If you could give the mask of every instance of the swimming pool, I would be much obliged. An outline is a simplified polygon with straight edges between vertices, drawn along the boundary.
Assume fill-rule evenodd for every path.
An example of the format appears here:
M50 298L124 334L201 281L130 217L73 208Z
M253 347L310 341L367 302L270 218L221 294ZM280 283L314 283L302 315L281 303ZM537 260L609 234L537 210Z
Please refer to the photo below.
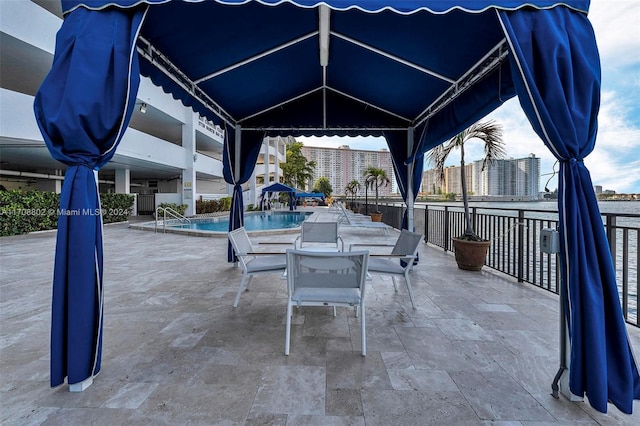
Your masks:
M256 213L245 213L244 222L245 229L248 231L261 231L296 228L300 227L300 223L304 221L312 212L258 212ZM192 219L191 223L178 225L167 227L167 229L171 228L176 229L184 229L200 231L221 232L227 233L229 229L229 220L227 215L226 217Z

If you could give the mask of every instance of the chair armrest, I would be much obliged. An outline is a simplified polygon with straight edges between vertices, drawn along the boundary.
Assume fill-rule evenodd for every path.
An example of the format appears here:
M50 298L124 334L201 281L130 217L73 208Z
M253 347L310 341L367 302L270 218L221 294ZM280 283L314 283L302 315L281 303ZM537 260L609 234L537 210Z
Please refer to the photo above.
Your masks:
M414 255L392 254L369 254L370 257L382 257L391 258L410 259L418 257Z
M358 243L354 243L349 245L349 251L351 251L352 247L362 246L373 247L392 247L395 245L393 244L372 244Z
M339 235L338 238L340 240L341 244L341 249L340 249L343 253L344 251L344 241Z
M269 255L283 255L287 253L279 252L249 252L245 254L248 255L252 256Z
M294 242L259 242L258 245L293 245L296 243Z

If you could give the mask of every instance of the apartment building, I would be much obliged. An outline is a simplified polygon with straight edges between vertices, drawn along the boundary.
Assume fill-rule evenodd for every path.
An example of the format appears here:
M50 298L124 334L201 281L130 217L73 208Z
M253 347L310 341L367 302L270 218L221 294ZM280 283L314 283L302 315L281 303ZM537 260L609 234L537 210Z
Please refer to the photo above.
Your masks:
M540 171L540 159L531 154L527 157L516 159L505 159L499 160L482 170L482 161L476 161L465 165L465 171L468 193L477 196L504 197L516 197L520 199L537 199L539 195ZM438 182L436 171L432 169L424 171L422 179L422 191L427 194L446 193L462 194L460 175L460 166L452 166L444 169L444 182Z
M296 140L291 136L285 137L276 136L278 137L268 137L264 138L252 177L250 178L248 186L248 203L256 205L259 203L261 194L263 188L273 183L283 183L284 178L282 169L280 165L286 162L286 154L287 146Z
M364 195L364 174L367 167L372 166L385 170L391 182L388 186L379 188L379 196L387 196L398 191L390 152L386 148L378 151L360 150L352 150L347 144L336 148L302 146L302 154L310 161L316 161L316 166L313 181L321 177L327 177L333 189L333 195L345 195L345 188L352 180L358 180L363 188L362 195Z
M482 170L482 161L477 161L473 163L473 190L474 194L486 196L512 196L521 198L538 199L539 195L540 171L540 159L534 156L536 154L531 154L527 157L516 159L506 159L498 160L493 164Z
M136 108L128 128L111 162L101 169L98 174L101 192L133 193L137 196L136 206L139 212L152 212L161 201L188 204L187 215L194 214L194 201L200 197L215 198L229 194L229 187L224 181L222 159L224 132L143 77L137 96ZM60 2L47 0L0 1L0 184L7 189L35 189L60 192L66 166L51 157L36 123L33 111L34 96L50 68L53 60L56 34L62 23Z

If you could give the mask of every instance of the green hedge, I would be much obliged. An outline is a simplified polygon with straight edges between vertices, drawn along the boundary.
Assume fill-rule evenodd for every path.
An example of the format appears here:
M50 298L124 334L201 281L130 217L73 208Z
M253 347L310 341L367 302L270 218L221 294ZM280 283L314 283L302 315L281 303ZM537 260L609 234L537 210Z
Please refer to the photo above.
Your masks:
M201 214L221 212L230 210L231 202L231 197L224 197L219 200L196 200L196 214Z
M53 229L57 229L58 216L60 208L60 195L52 192L32 191L24 192L15 190L13 191L0 191L0 236L18 235L36 231ZM129 219L135 199L133 195L125 194L101 194L101 212L103 219L103 223L123 222Z
M157 208L167 208L176 212L183 216L185 215L186 210L188 206L184 204L179 205L174 203L160 203ZM170 216L171 218L170 214L167 214L167 220ZM163 213L161 211L160 216L163 216Z

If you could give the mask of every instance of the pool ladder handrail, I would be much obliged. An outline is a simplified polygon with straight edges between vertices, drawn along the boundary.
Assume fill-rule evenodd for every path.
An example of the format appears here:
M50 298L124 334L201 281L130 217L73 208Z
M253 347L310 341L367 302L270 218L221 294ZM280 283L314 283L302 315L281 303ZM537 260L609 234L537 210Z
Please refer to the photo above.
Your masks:
M162 219L163 233L166 233L167 216L171 219L175 220L179 220L182 225L186 223L191 224L191 220L188 218L182 215L178 212L168 207L157 207L155 214L155 232L157 233L159 218L161 212L162 214Z

